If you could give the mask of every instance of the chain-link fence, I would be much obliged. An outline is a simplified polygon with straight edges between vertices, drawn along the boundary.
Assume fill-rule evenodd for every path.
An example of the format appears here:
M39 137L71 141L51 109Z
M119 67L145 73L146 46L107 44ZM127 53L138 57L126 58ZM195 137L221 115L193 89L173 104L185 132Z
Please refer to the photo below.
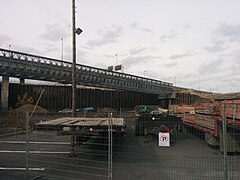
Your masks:
M153 104L137 104L137 100L132 100L132 104L135 108L127 106L127 98L132 99L135 93L121 93L118 98L115 93L106 91L103 104L110 106L103 107L90 104L85 104L77 109L76 117L72 117L71 108L52 110L40 106L26 105L1 113L0 160L0 179L127 179L164 179L169 180L182 179L237 180L240 176L240 155L240 136L238 110L238 101L216 101L191 106L177 105L168 109L158 105L160 100L156 99ZM87 97L85 90L84 99L92 98L99 99L99 94L95 94L91 91L92 95ZM82 98L83 94L79 94L78 99ZM142 101L149 96L141 97ZM57 103L53 106L57 108ZM98 100L98 104L102 102Z

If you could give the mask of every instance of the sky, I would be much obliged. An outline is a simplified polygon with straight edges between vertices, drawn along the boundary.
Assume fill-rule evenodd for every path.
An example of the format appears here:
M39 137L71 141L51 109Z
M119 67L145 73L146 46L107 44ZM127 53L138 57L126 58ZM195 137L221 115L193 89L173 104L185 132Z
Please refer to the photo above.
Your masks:
M114 0L76 0L76 26L84 30L77 38L77 63L106 69L110 65L122 64L125 73L143 76L172 83L177 86L216 92L226 93L240 91L240 79L238 75L240 68L240 0L234 0ZM0 0L0 48L9 49L53 58L61 59L63 55L65 61L72 62L72 0Z

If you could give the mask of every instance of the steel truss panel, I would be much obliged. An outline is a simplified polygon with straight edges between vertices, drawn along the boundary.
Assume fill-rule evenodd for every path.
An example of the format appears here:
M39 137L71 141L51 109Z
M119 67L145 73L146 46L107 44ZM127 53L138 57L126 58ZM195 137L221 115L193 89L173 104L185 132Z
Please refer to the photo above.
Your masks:
M41 80L51 81L63 83L72 83L72 63L55 59L34 55L24 53L15 51L11 51L4 49L0 49L0 75L4 76L5 75L12 77ZM84 85L95 86L105 88L117 89L122 90L129 90L148 93L157 94L162 97L165 97L172 94L173 90L173 84L171 83L161 81L143 77L122 73L110 71L103 69L88 66L80 64L76 64L76 78L77 84Z

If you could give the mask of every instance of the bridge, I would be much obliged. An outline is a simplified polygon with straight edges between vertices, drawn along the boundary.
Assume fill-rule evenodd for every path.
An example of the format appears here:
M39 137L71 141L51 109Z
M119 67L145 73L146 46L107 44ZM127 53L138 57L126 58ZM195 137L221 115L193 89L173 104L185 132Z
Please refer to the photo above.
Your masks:
M22 79L28 79L48 81L57 82L65 84L71 84L72 80L72 63L64 61L46 57L15 51L0 48L0 75L3 76L3 83L4 81L4 77L14 77ZM76 64L76 84L81 85L90 86L113 89L122 90L127 90L148 93L156 94L163 98L171 95L173 91L173 85L174 84L157 80L133 75L124 73L116 72L80 64Z

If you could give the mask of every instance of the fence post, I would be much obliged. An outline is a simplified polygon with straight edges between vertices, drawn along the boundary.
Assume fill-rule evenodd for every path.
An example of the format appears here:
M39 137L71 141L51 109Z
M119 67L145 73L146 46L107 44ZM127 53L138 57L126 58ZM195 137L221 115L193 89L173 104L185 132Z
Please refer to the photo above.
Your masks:
M29 178L29 131L28 133L29 127L29 112L27 112L25 113L26 127L26 152L25 156L26 160L26 167L25 176L26 180L30 179Z
M45 118L47 117L47 112L46 108L44 112Z
M108 179L110 179L110 113L108 113Z
M110 179L112 179L112 164L113 150L113 141L112 143L113 138L112 140L113 135L112 122L113 124L112 120L113 122L112 112L110 115L110 130L111 134L110 138L111 142L110 147L111 147L110 158L110 171L111 175L110 173Z
M119 116L121 119L122 115L122 110L120 106L120 111Z
M111 180L112 178L112 113L108 113L108 179Z
M18 124L19 119L18 121L19 117L19 112L17 108L17 114L16 120L15 124L16 122L15 127L15 135L17 139Z
M76 157L75 150L75 144L76 140L75 142L75 136L73 135L71 135L71 147L69 157L73 157L72 158Z
M226 139L227 135L226 120L225 110L226 106L224 102L222 109L223 108L222 120L223 122L223 141L224 157L224 180L228 180L228 175L227 160L227 137Z

